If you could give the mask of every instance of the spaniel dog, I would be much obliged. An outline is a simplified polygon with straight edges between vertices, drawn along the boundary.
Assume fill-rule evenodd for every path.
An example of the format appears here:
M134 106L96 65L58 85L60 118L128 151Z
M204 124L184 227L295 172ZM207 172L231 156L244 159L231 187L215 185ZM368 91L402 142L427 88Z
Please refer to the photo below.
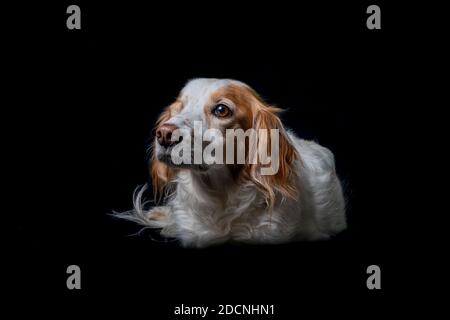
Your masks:
M184 247L203 247L228 241L252 243L283 243L291 241L327 239L346 228L345 205L341 184L336 174L332 151L314 142L301 139L285 129L278 115L281 110L265 103L259 95L247 85L239 81L226 79L202 79L189 80L174 103L163 110L156 124L156 132L151 163L152 183L156 206L147 209L143 196L146 186L136 192L134 198L134 209L118 216L143 224L148 227L161 229L162 236L178 239ZM249 142L251 135L246 135L240 141L234 136L223 138L228 131L245 132L254 129L260 139ZM209 145L214 145L214 152L210 152L213 160L202 157ZM209 130L215 138L204 139ZM198 154L202 161L191 162ZM192 139L196 134L201 137L197 142ZM227 162L222 161L225 157L222 153L226 149ZM181 155L182 159L174 159L174 154Z

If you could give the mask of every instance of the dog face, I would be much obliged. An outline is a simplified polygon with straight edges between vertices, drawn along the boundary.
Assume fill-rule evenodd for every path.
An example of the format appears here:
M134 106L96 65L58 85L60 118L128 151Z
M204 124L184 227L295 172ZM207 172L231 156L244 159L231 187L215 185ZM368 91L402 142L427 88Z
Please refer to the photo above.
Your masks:
M290 165L295 157L296 153L277 115L280 109L269 106L247 85L239 81L224 79L196 79L190 81L182 90L175 102L165 109L158 120L156 126L156 134L153 151L152 172L153 183L156 193L162 190L177 170L186 169L203 172L209 171L213 168L221 170L233 170L241 180L251 181L264 192L268 192L273 199L273 188L286 183ZM275 129L279 131L276 148L279 154L279 168L272 178L263 178L258 171L260 165L248 161L256 151L264 151L271 156L274 149L270 147L271 137L267 136L259 140L257 146L249 147L249 142L244 139L243 145L237 144L234 150L233 161L239 156L239 150L244 150L243 157L247 162L230 164L226 159L227 146L230 142L226 135L228 131L239 129L246 130ZM206 147L214 150L215 160L222 160L211 163L203 158ZM174 154L180 157L183 161L174 161ZM288 188L280 187L288 193Z
M225 147L224 137L226 129L251 128L251 119L250 101L243 96L247 87L244 83L232 80L206 79L196 79L191 81L184 87L176 101L165 110L158 121L156 131L156 136L154 148L156 159L165 163L169 166L204 171L214 166L203 161L196 161L194 151L202 153L208 144L216 144ZM188 161L175 162L173 158L179 153ZM207 141L198 141L199 136L204 137L208 136ZM174 154L174 149L181 150ZM182 154L186 152L191 155Z

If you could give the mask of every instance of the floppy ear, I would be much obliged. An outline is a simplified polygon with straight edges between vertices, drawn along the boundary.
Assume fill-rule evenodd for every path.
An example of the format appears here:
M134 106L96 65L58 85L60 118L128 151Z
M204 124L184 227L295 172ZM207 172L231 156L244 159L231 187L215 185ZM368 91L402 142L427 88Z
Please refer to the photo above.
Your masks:
M173 170L162 162L153 158L151 166L151 171L153 191L155 202L158 203L162 200L164 194L167 186L173 176Z
M279 134L278 163L278 169L274 174L268 175L261 174L262 169L269 166L273 166L272 163L268 165L261 164L260 159L254 164L248 163L245 170L249 179L261 190L265 197L266 203L269 208L272 208L275 202L275 193L278 192L283 196L295 199L298 194L298 191L293 181L297 173L293 168L293 163L299 156L286 132L278 115L283 110L278 108L273 107L266 105L254 92L252 109L253 115L253 128L256 129L258 136L258 144L252 152L258 152L259 155L266 154L270 157L272 162L276 160L276 150L272 150L271 129L278 129ZM261 135L259 129L266 129L267 135Z
M151 163L151 172L153 191L155 202L157 203L161 201L166 190L168 184L173 176L173 169L172 169L164 163L158 160L155 153L155 147L153 146L152 156ZM169 105L162 113L159 117L156 123L155 127L158 128L162 124L170 119L171 115L170 107Z

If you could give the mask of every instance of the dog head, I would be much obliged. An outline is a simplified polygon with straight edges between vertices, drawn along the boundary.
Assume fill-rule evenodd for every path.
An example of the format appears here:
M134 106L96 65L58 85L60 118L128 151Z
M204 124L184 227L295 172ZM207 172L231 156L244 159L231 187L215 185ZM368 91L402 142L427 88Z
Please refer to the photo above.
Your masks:
M281 110L265 103L253 89L239 81L224 79L195 79L188 82L175 101L163 111L156 124L156 135L153 148L152 167L152 176L155 195L158 200L177 170L192 170L200 173L215 170L229 170L235 177L237 182L254 184L265 196L267 205L272 207L277 192L290 197L295 196L296 190L290 182L294 173L291 167L298 155L278 116ZM268 162L271 162L272 170L266 175L263 170L267 168ZM244 139L238 139L239 134L244 134ZM265 155L267 161L261 161Z

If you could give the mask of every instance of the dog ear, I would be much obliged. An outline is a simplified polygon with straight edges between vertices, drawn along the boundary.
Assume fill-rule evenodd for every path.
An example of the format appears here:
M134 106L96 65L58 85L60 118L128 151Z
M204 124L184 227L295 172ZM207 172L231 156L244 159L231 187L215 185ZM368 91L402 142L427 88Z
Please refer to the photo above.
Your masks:
M165 164L157 159L153 158L151 166L151 172L153 191L155 202L158 203L162 200L164 193L165 195L166 188L168 184L173 176L173 170Z
M153 146L152 156L151 161L151 174L153 191L155 202L158 203L162 200L164 194L165 194L167 186L174 174L173 169L168 166L164 163L158 160L155 153L155 147ZM175 103L163 110L156 123L155 128L157 128L171 118L171 111ZM157 142L155 140L154 144Z
M296 176L296 170L293 169L293 163L299 156L291 141L278 116L282 109L269 106L255 93L252 93L253 128L255 129L258 136L257 146L249 150L248 157L256 157L255 153L267 155L272 161L278 161L277 171L272 174L261 174L263 169L269 166L273 166L273 162L268 165L263 165L257 157L256 163L248 161L245 170L247 178L251 181L261 190L265 197L266 204L270 208L274 207L276 191L285 197L296 198L298 193L294 180ZM271 129L278 129L278 160L276 150L272 150ZM260 128L262 132L267 134L261 134Z

